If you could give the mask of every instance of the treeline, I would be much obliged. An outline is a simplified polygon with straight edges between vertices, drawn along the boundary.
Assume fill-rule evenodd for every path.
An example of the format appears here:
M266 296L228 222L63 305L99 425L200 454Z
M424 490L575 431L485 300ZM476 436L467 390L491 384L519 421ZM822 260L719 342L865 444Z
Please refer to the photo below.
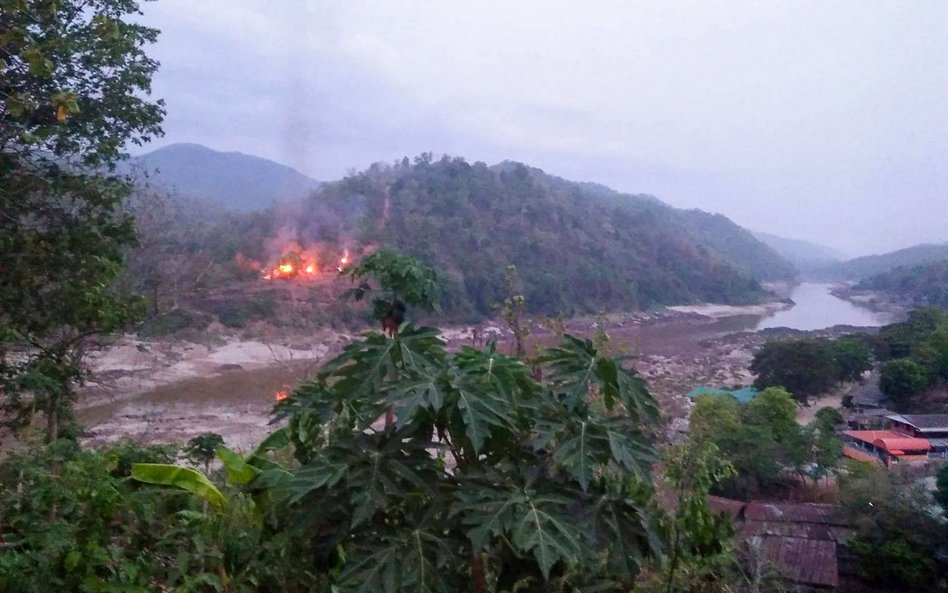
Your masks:
M790 391L801 403L806 403L809 398L826 392L842 382L858 380L864 372L876 368L880 374L880 388L898 408L910 405L912 398L948 379L948 315L943 308L928 307L913 310L906 321L883 326L876 335L853 335L835 339L815 338L769 341L755 353L750 369L757 375L755 382L756 388L782 387Z
M917 305L927 305L948 308L948 258L911 267L902 267L864 279L857 284L855 288L859 290L870 290L886 292Z

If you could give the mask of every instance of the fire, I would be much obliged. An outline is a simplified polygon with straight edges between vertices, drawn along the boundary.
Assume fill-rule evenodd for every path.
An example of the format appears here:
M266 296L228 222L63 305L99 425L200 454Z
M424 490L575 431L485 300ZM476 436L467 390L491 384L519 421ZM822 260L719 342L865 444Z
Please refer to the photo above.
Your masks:
M283 401L287 399L289 395L288 391L284 390L279 390L274 393L274 399L278 402Z
M333 270L331 264L324 267L320 263L326 261L327 255L321 255L316 247L303 248L294 243L274 265L259 268L262 280L290 280L304 278L316 278L326 275ZM345 250L338 262L337 270L341 271L350 264L351 260L348 250Z

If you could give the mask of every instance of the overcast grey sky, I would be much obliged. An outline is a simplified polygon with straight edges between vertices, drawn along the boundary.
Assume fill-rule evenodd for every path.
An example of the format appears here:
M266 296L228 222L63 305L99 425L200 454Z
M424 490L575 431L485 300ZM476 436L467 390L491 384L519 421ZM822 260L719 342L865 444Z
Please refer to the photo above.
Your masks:
M821 242L853 255L886 251L921 242L948 242L948 2L943 0L900 2L858 1L713 2L549 1L449 1L162 0L143 4L147 22L163 30L153 54L163 63L153 90L167 101L166 137L154 146L187 141L269 157L324 181L339 178L351 169L430 151L493 163L506 159L519 160L570 179L596 181L631 193L650 193L673 205L719 212L752 229Z

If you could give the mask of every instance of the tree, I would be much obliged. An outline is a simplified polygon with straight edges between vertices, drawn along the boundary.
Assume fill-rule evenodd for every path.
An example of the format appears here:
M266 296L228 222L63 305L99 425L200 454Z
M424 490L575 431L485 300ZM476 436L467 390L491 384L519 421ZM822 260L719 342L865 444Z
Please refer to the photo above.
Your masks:
M862 374L872 368L871 357L871 352L865 340L855 336L838 338L832 342L833 357L837 368L837 380L842 381L855 381L861 378Z
M194 437L188 441L183 450L186 458L194 463L203 465L205 472L209 471L210 462L215 458L217 450L221 447L225 445L223 438L220 434L211 432L205 432Z
M828 340L806 339L805 340L768 342L755 354L750 368L757 376L753 386L759 389L770 387L783 387L792 393L794 397L803 403L810 397L821 393L832 387L839 378L832 346Z
M698 397L689 417L689 428L691 435L699 439L713 439L715 435L730 433L738 430L741 426L741 404L732 396L725 393L711 393Z
M840 503L856 533L848 544L856 558L866 581L895 589L918 591L933 591L945 586L944 575L939 583L936 556L948 542L948 532L930 511L932 500L926 489L911 477L892 470L873 467L852 478L842 480L840 491Z
M802 479L819 479L828 474L841 453L841 445L835 434L835 424L820 419L811 426L803 427L796 422L797 405L790 393L781 388L770 387L758 393L748 404L742 406L731 396L724 394L703 395L698 398L690 418L690 437L699 443L717 447L724 459L732 464L736 471L736 475L721 482L716 488L720 491L731 495L742 496L751 495L783 485L782 477L789 472L795 473ZM827 413L821 410L819 418L825 418Z
M778 443L782 442L798 428L796 421L797 405L789 392L779 387L768 387L759 393L747 404L743 415L746 422L766 428Z
M923 391L929 385L927 373L920 365L911 359L903 358L888 361L881 367L879 388L896 403L903 404L909 399Z
M515 266L511 265L506 268L506 282L508 294L502 305L502 317L514 335L515 348L514 352L516 357L522 359L526 354L525 340L530 335L530 327L529 320L526 316L526 302L525 297L520 291L519 280Z
M734 531L727 516L713 514L708 503L711 488L721 481L734 475L735 470L721 455L716 446L703 443L696 439L690 439L683 444L669 448L664 457L665 475L673 490L675 512L667 520L670 546L667 576L663 574L664 590L668 593L693 590L693 583L679 582L688 578L678 573L680 565L684 564L690 568L685 574L698 572L699 580L707 580L712 567L723 556L728 559L728 545Z
M651 554L653 541L648 510L649 468L655 457L650 441L658 408L637 373L600 354L591 343L567 335L561 346L543 352L537 359L548 382L539 384L520 360L497 353L494 343L481 350L465 347L453 354L446 352L436 330L405 324L391 337L373 332L350 346L278 407L289 419L288 431L300 467L266 469L250 484L280 501L274 519L286 528L305 530L316 564L339 576L335 584L340 590L386 591L491 590L545 591L581 587L626 590L632 585L642 558ZM380 426L377 419L391 408L396 422Z
M360 284L346 292L346 297L358 301L373 295L373 317L380 322L382 329L390 335L395 335L399 326L405 321L406 305L431 309L436 307L440 289L438 275L434 270L412 257L385 250L380 250L368 256L357 266L351 266L342 270L340 274L349 276ZM378 286L373 287L369 279L374 279Z
M132 22L139 9L133 0L68 0L53 2L4 2L0 34L0 345L0 394L7 424L22 426L37 412L45 413L49 440L58 438L61 424L70 419L76 381L81 380L84 349L90 336L120 328L137 315L135 302L109 289L122 266L122 247L134 241L132 219L120 213L120 205L132 187L126 180L108 174L128 142L140 144L161 132L162 105L146 99L157 63L146 56L143 48L155 40L158 31Z

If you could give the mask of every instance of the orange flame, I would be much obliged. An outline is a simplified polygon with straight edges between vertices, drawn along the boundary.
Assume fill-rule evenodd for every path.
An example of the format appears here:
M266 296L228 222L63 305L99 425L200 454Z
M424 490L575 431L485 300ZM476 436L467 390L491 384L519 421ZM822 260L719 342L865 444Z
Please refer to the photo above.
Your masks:
M278 402L283 401L287 399L289 395L288 391L284 390L279 390L281 391L276 391L274 394L274 399Z
M294 270L294 267L292 263L287 262L285 263L281 263L278 267L279 272L287 274L291 274Z
M315 265L311 263L306 266L304 271L308 274L314 274L316 271Z

